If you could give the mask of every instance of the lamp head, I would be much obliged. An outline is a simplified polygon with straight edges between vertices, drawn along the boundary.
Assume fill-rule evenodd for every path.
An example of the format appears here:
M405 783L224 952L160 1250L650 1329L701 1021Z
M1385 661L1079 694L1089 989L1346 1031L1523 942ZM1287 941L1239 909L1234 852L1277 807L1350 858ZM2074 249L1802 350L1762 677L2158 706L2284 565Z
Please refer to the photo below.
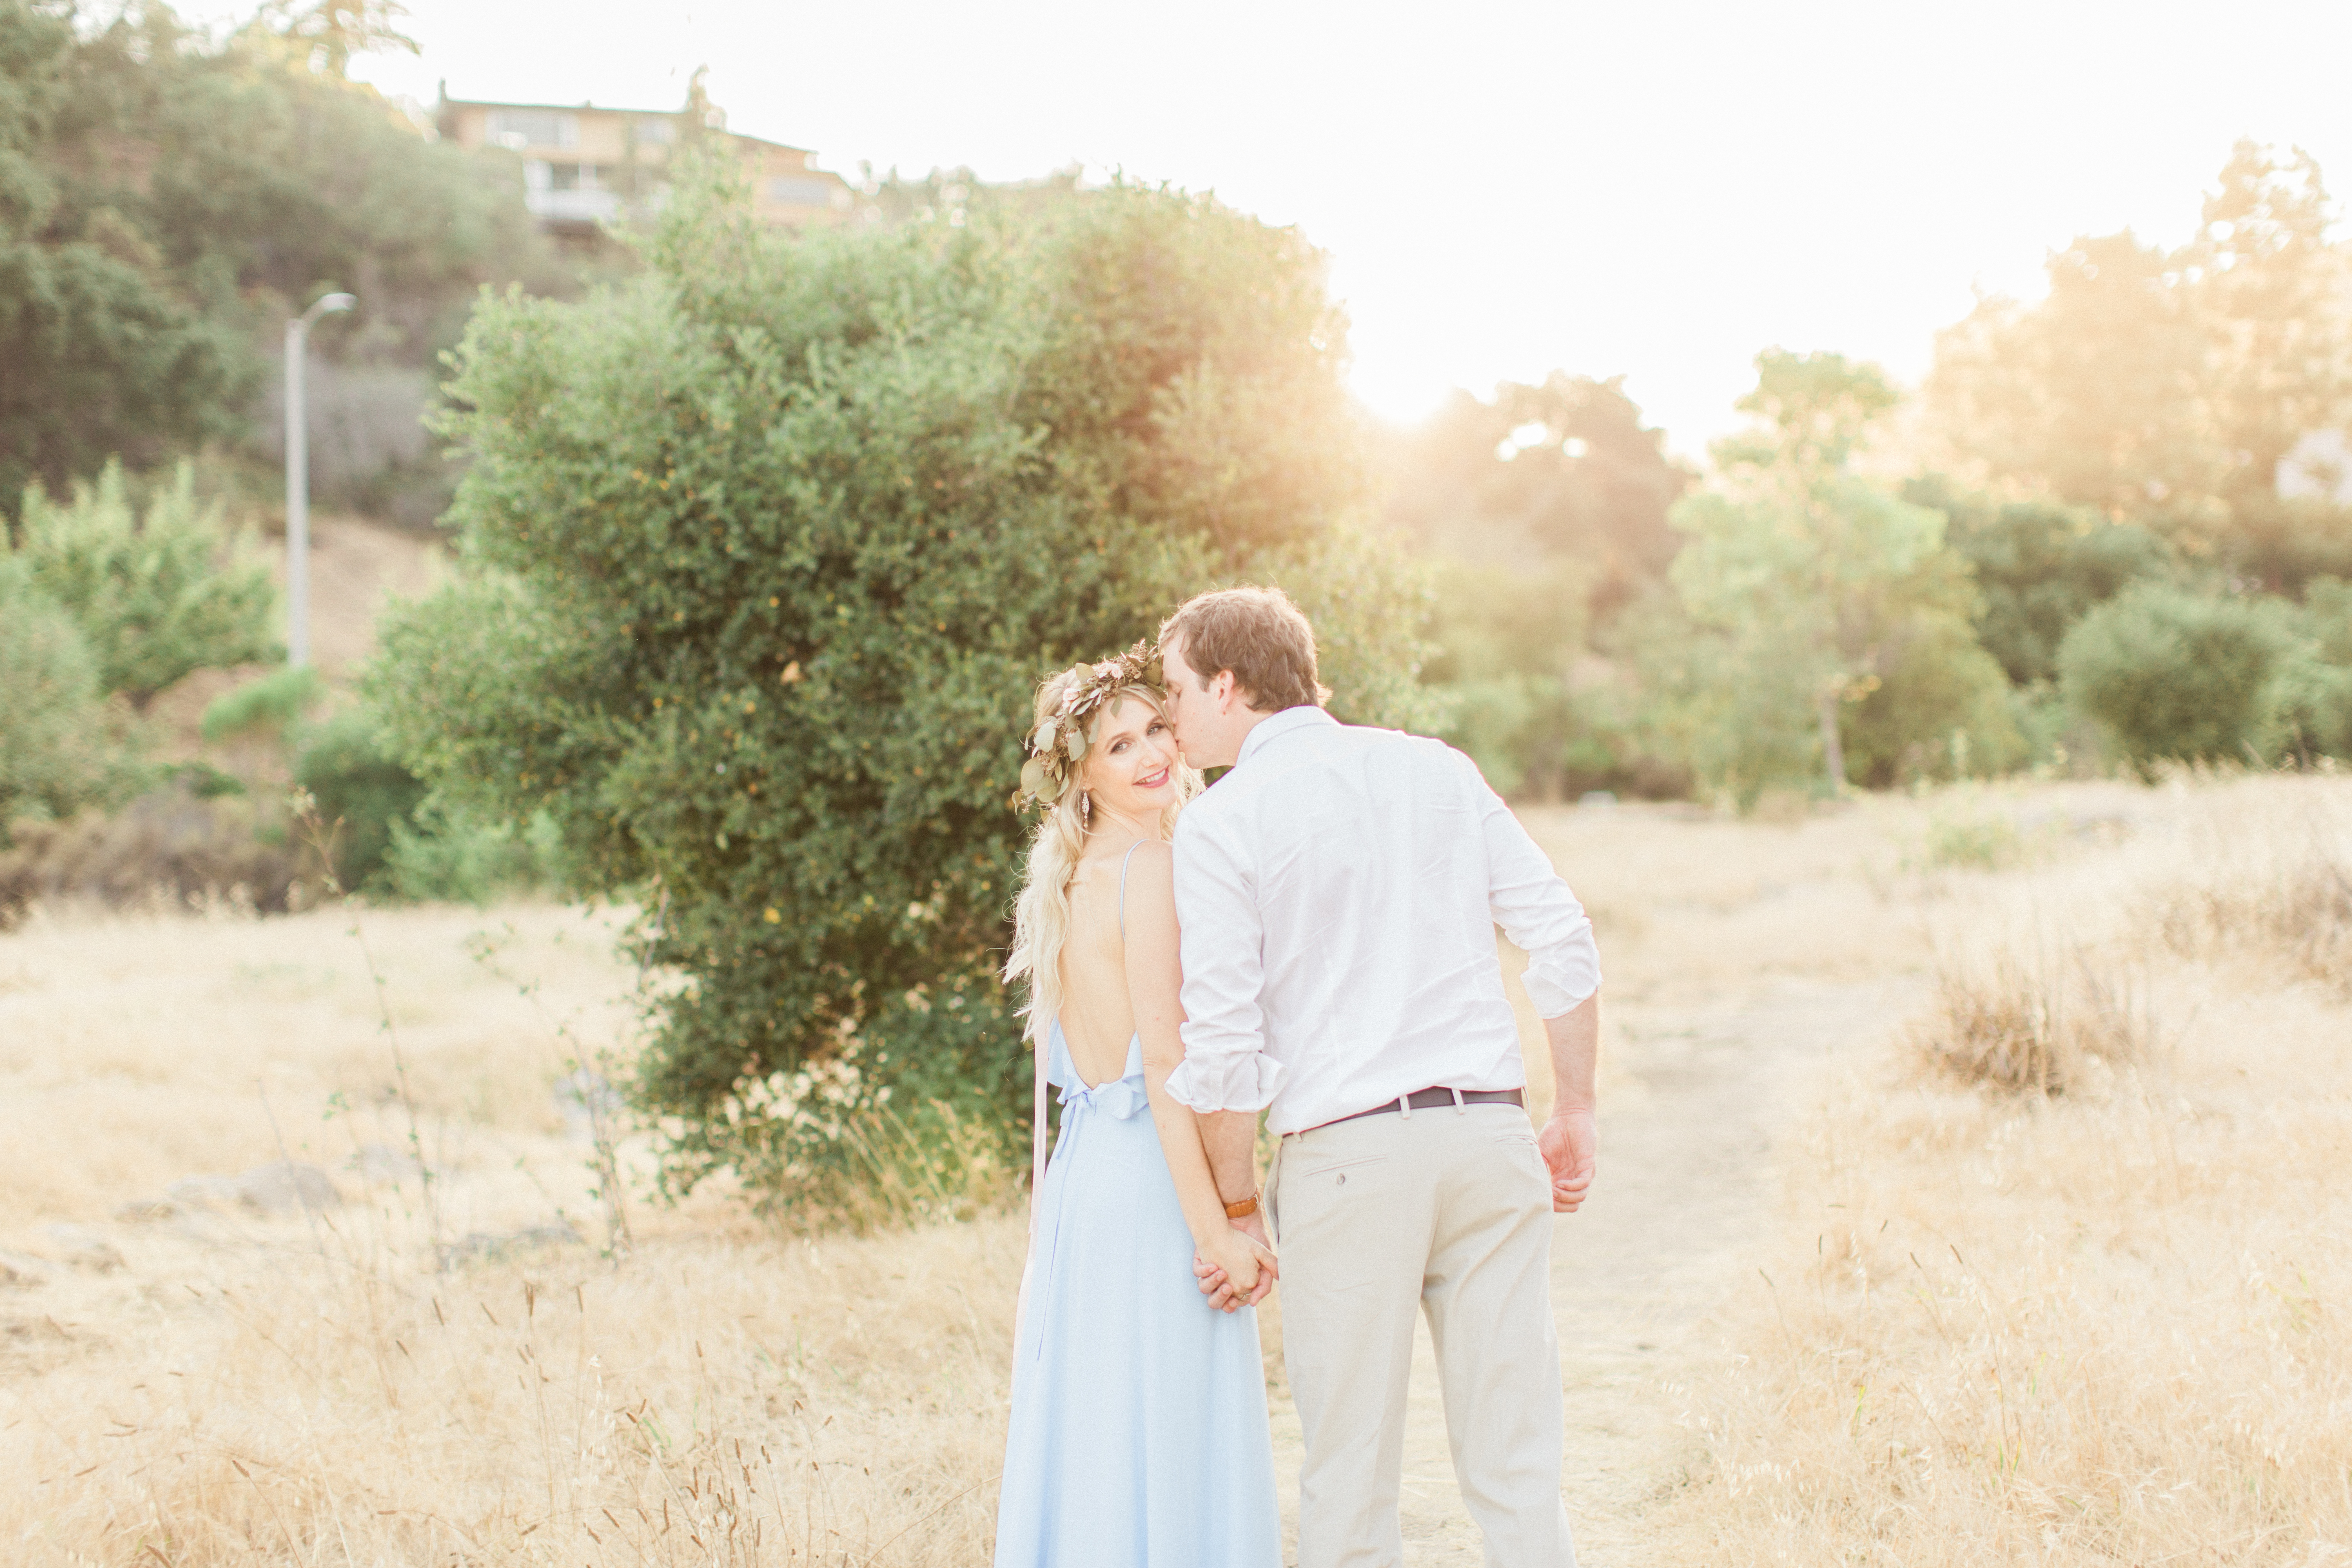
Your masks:
M346 292L333 292L323 296L312 303L300 318L300 324L306 328L325 314L350 310L356 305L355 296Z

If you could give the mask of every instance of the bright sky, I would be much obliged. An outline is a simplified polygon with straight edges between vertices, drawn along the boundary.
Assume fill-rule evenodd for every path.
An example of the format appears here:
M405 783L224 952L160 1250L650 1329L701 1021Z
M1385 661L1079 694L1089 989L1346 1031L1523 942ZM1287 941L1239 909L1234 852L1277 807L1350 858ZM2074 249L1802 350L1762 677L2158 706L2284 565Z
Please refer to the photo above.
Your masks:
M513 0L407 0L422 57L368 60L357 74L429 102L443 78L452 97L674 108L698 63L734 129L809 148L835 170L971 166L986 180L1015 180L1074 163L1204 190L1272 222L1297 225L1332 258L1332 285L1352 314L1355 388L1381 415L1418 418L1454 387L1538 378L1549 369L1615 374L1685 454L1728 427L1759 348L1840 349L1915 380L1927 366L1934 331L1969 310L1973 290L2033 291L2045 253L2077 234L2126 227L2169 244L2184 238L2236 137L2305 146L2352 192L2352 6L2342 0L1900 0L1402 5L1303 0L1120 6L1096 0L873 0L816 7L758 0L524 5Z

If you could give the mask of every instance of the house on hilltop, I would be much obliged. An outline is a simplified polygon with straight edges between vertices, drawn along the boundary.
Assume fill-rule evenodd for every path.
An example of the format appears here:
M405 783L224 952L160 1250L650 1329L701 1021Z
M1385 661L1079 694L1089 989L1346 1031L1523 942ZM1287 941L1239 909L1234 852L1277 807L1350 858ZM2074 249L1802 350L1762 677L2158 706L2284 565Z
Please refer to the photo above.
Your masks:
M765 223L794 229L843 221L856 209L856 192L839 174L812 167L814 153L727 130L724 112L693 94L688 110L669 111L451 100L444 84L432 118L440 137L470 150L502 147L521 156L526 205L550 233L583 238L593 237L602 223L657 210L667 190L671 160L688 140L703 139L739 157L750 177L755 210Z

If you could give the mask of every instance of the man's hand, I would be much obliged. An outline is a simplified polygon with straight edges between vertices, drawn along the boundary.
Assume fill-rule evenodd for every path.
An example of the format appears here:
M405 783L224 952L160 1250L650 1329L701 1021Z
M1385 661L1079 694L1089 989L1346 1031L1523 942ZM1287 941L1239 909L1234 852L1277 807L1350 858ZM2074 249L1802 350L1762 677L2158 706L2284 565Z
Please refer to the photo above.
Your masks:
M1553 1207L1556 1213L1570 1213L1580 1208L1591 1184L1597 1166L1597 1123L1594 1110L1588 1105L1556 1108L1538 1132L1538 1147L1551 1175Z
M1254 1306L1263 1301L1271 1291L1278 1272L1278 1261L1270 1244L1261 1211L1232 1223L1232 1226L1258 1254L1260 1266L1255 1288L1244 1296L1234 1289L1224 1270L1195 1253L1194 1269L1199 1287L1212 1307L1230 1314L1244 1304Z

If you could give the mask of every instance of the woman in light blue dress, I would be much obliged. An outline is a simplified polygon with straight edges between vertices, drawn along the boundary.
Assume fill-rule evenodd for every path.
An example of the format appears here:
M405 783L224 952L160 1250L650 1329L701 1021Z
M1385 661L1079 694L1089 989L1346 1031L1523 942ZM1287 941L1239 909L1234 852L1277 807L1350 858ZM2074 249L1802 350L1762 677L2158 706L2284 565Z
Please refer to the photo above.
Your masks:
M1255 1307L1220 1312L1202 1296L1193 1257L1223 1268L1248 1301L1263 1299L1275 1261L1215 1190L1192 1111L1164 1095L1165 1077L1181 1058L1177 934L1168 832L1199 780L1179 763L1154 670L1139 645L1125 657L1057 674L1041 687L1020 800L1045 808L1016 914L1016 942L1006 976L1029 982L1029 1034L1037 1057L1036 1164L995 1550L995 1568L1279 1568L1282 1547ZM1063 1119L1049 1167L1044 1160L1046 1086L1058 1089Z

